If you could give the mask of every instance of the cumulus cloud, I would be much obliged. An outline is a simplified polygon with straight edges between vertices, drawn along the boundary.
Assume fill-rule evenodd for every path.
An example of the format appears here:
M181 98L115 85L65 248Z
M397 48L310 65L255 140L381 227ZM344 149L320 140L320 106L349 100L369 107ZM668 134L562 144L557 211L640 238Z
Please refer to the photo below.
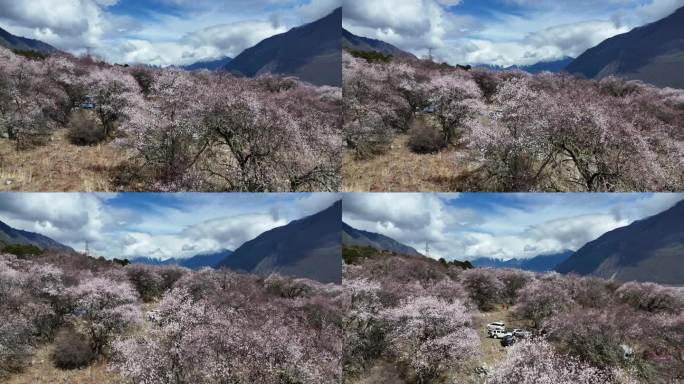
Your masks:
M440 194L355 194L344 196L343 217L346 223L357 228L383 234L419 250L423 249L425 242L430 242L431 257L453 259L471 259L479 257L516 258L526 258L568 250L576 250L588 242L611 230L663 211L684 198L682 194L560 194L533 194L507 195L505 203L500 202L501 196L489 197L489 203L475 207L469 201L468 196Z
M82 243L86 241L92 242L102 240L105 229L126 215L125 211L109 212L104 209L104 203L115 195L103 194L51 194L29 193L5 193L0 199L0 213L4 222L11 226L40 233L59 241L71 244Z
M208 220L182 229L179 233L171 234L154 234L138 232L130 232L125 234L122 240L123 246L122 256L129 257L144 256L162 259L174 257L179 258L189 257L202 253L228 249L234 250L247 241L270 229L287 224L287 220L268 214L256 213L226 217L219 219Z
M684 0L610 0L606 1L586 0L563 2L548 0L508 0L490 1L485 6L486 11L471 15L461 1L415 0L403 1L399 4L391 0L366 1L360 0L346 0L344 11L344 26L357 34L383 40L423 57L430 49L434 58L452 63L491 64L504 66L525 65L569 57L575 57L606 39L628 31L632 28L664 17L684 5Z
M391 0L366 1L360 0L346 0L343 7L344 19L343 24L353 32L366 36L383 40L409 50L422 50L443 47L447 39L462 35L467 31L476 29L480 26L475 19L467 16L463 16L447 12L444 6L459 4L455 1L409 0L398 2Z
M62 49L77 53L81 53L89 49L97 50L105 47L105 40L121 36L123 31L136 31L141 27L129 17L111 14L106 8L119 2L114 0L62 0L58 2L47 0L21 1L6 0L0 0L0 23L10 28L16 33L27 37L39 39Z
M115 13L109 9L114 5L135 0L36 0L28 1L0 0L0 26L17 35L38 39L75 54L92 53L112 62L135 64L142 63L162 66L181 65L228 56L235 57L245 49L268 37L285 31L302 23L313 21L341 5L341 0L289 0L277 2L270 0L237 0L229 2L221 2L202 0L156 0L174 8L172 12L162 13L162 9L142 2L139 7L149 7L146 11L127 14Z
M338 194L330 193L293 195L289 194L161 194L157 195L72 193L64 194L40 193L7 193L0 197L0 220L13 227L45 235L79 250L83 250L86 240L92 253L109 257L127 257L144 256L164 259L173 257L180 258L226 249L236 249L245 242L268 230L321 211L341 198Z

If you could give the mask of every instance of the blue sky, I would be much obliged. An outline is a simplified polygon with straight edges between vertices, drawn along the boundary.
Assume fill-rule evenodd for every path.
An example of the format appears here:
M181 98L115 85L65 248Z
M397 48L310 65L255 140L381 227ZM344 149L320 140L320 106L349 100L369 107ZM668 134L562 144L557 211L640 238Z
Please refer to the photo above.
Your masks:
M425 56L431 47L435 58L453 63L470 64L483 63L501 65L526 64L561 59L568 56L576 57L587 49L614 35L626 32L633 28L665 17L684 4L684 0L579 0L569 1L547 0L373 0L344 0L344 26L356 34L381 39L420 56Z
M77 193L5 193L0 195L0 220L13 227L42 234L82 251L87 240L92 253L110 258L144 256L160 258L183 257L225 249L234 249L265 231L322 210L341 198L336 194L321 193L311 194L271 194L267 193L249 194L234 193L228 194L193 193L123 193L119 194Z
M431 257L462 260L479 257L526 258L568 250L575 250L606 232L665 210L684 198L684 194L622 194L616 193L604 194L544 193L506 194L484 193L442 194L417 193L395 194L359 194L346 194L343 201L343 219L348 224L359 229L380 233L412 246L422 252L426 241L430 242Z
M272 35L284 32L291 28L320 18L341 5L341 0L122 0L0 0L0 26L16 35L39 39L71 53L79 54L87 51L100 56L110 62L127 63L144 63L158 65L181 65L228 56L235 57L245 49Z

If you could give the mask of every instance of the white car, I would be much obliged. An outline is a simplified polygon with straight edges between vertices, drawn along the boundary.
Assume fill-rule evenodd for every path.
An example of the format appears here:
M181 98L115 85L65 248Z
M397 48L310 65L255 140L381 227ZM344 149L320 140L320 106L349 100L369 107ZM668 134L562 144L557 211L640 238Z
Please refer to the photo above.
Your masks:
M487 331L498 330L504 331L505 329L505 323L501 321L498 321L487 324L486 327Z
M506 336L510 336L514 335L510 332L506 332L505 330L493 329L495 330L490 330L488 333L489 337L496 339L500 339L505 337Z
M512 332L513 336L520 338L524 338L523 339L531 337L532 335L530 331L528 331L521 329L514 329Z

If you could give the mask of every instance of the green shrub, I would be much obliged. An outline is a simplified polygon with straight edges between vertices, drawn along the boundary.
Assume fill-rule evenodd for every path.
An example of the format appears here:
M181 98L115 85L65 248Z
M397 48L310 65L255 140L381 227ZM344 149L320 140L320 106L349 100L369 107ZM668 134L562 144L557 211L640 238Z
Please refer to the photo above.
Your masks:
M342 258L346 264L355 264L360 262L365 259L369 258L377 254L378 254L378 250L370 246L342 246Z
M2 248L3 252L13 254L19 258L24 258L28 256L33 256L40 255L44 252L42 249L34 245L18 244L10 244L6 245Z
M367 51L351 50L347 50L352 56L357 58L361 58L369 62L382 62L387 63L392 59L392 55L386 55L382 53L375 51Z

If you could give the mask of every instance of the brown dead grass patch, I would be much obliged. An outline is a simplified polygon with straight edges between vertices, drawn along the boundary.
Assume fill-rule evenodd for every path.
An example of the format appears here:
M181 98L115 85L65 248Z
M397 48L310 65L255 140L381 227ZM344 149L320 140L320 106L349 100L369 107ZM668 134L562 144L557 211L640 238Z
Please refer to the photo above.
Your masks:
M124 383L123 379L115 372L109 371L106 363L103 359L99 359L87 368L70 370L64 370L54 367L50 357L52 350L52 346L48 345L37 350L32 359L31 364L23 373L11 376L6 383L9 384L51 384L55 383L74 384L115 384Z
M407 146L408 135L398 135L393 142L388 152L367 160L357 160L350 151L344 150L342 164L342 188L344 192L437 192L458 190L459 179L457 175L464 170L457 166L455 156L457 149L452 148L432 154L418 154L411 152Z
M110 144L102 144L95 146L77 146L70 143L67 138L67 130L63 129L56 132L47 145L23 151L16 151L16 142L6 139L0 139L0 191L61 192L73 191L86 192L107 192L115 190L112 180L114 171L130 158L124 151Z

